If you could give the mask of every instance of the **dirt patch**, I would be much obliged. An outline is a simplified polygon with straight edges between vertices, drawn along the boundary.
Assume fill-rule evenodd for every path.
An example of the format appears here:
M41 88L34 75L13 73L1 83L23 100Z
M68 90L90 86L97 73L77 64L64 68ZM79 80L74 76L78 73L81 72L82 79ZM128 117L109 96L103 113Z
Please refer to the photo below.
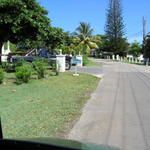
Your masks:
M64 128L62 130L58 131L54 137L56 138L63 139L68 139L68 136L70 132L76 123L77 123L81 116L81 114L77 116L76 115L75 119L65 124Z

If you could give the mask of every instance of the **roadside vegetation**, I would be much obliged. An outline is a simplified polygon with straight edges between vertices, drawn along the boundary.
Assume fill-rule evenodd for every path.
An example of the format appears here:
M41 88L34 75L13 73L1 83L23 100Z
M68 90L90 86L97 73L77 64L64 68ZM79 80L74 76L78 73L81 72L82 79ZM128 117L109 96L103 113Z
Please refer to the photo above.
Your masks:
M87 65L86 64L87 67L98 66L98 67L102 66L102 64L98 62L94 62L90 60L89 61Z

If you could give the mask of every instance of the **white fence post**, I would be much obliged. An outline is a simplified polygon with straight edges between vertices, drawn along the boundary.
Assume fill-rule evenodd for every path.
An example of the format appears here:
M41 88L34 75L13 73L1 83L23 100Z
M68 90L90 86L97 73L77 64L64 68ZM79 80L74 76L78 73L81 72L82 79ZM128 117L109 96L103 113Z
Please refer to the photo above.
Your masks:
M3 62L7 62L7 57L9 56L7 56L10 52L10 42L8 40L7 44L7 48L6 50L3 44L2 49L2 55L7 55L5 56L1 56L1 61Z
M65 59L65 55L56 55L56 59L57 63L56 61L58 68L56 68L60 71L58 72L65 72L65 64L66 66L65 62L66 64Z
M115 60L115 55L112 55L112 59Z
M119 59L120 61L119 55L116 56L118 61Z
M82 67L83 65L83 57L80 55L78 55L77 54L76 59L80 60L80 63L77 63L77 66Z

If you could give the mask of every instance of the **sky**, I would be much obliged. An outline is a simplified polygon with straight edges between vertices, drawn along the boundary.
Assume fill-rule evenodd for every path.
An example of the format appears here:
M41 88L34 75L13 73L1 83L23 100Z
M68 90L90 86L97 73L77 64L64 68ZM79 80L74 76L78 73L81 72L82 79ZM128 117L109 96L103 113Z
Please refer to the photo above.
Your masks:
M104 34L104 28L106 20L106 8L107 10L109 0L37 0L41 5L47 9L49 13L48 16L51 20L51 25L57 27L63 28L65 30L63 31L68 31L73 32L78 27L80 22L87 22L91 24L91 28L95 29L94 30L94 34ZM123 16L125 26L125 30L126 34L125 37L127 37L129 42L132 42L136 40L141 43L143 35L142 32L143 29L142 24L142 20L143 16L145 17L146 21L146 33L150 32L150 0L122 0Z

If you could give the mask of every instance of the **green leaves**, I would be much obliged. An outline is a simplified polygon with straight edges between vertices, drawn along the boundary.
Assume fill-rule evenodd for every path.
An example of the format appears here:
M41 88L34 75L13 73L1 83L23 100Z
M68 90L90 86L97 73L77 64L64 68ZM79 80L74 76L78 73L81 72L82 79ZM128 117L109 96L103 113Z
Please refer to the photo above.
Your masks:
M50 22L49 18L47 17L46 16L48 12L42 7L39 4L36 0L1 0L0 5L0 37L3 37L0 39L2 43L8 40L9 40L13 43L17 43L17 42L26 40L27 39L33 40L37 39L38 35L40 35L45 36L47 31L49 30Z
M22 66L16 67L16 73L15 74L16 78L16 82L17 84L28 83L30 79L32 72L32 70L31 65L27 64L23 64Z
M78 36L80 36L80 38L85 38L91 36L94 30L92 29L91 28L89 23L81 22L80 21L80 25L81 26L77 27L75 35L76 34Z
M4 73L3 69L0 68L0 84L3 82L4 78Z
M141 44L135 41L136 42L133 42L130 46L129 50L129 54L131 54L135 57L138 57L141 53L142 48L141 50Z
M144 56L144 58L150 58L150 37L149 32L147 36L146 35L145 46L143 46Z
M77 28L75 33L73 34L77 36L76 37L74 41L75 45L77 45L75 49L76 49L76 52L80 52L79 51L85 54L85 53L89 53L91 48L96 48L97 50L98 46L97 43L99 43L97 42L101 40L95 37L95 38L92 37L93 29L92 30L89 23L80 22L80 26L78 27Z
M107 19L105 27L105 31L108 39L108 46L107 50L109 50L115 54L118 54L123 55L124 52L125 54L126 49L124 49L128 46L125 46L127 43L125 39L123 37L125 33L124 30L125 26L123 20L122 13L121 0L110 0L109 6L107 10L107 14L106 15Z

